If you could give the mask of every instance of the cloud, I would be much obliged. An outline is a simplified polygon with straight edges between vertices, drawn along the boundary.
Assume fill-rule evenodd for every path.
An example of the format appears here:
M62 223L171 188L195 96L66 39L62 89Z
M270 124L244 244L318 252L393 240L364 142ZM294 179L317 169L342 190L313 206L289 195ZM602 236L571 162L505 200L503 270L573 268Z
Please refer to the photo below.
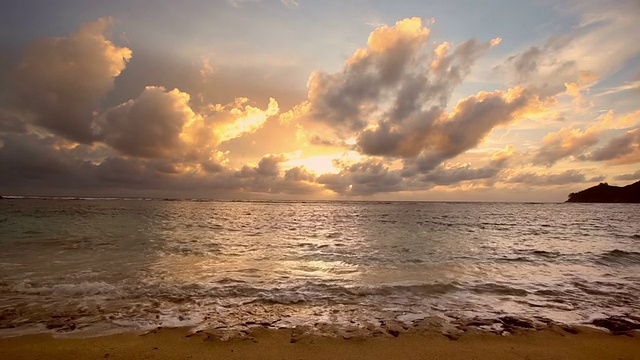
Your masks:
M257 131L272 117L279 113L278 102L271 98L266 108L255 107L249 99L239 98L228 104L203 103L194 108L189 94L178 89L168 90L160 86L147 86L138 96L119 105L101 109L101 100L112 87L114 78L118 76L131 56L131 50L113 45L104 35L110 23L109 18L83 26L67 38L43 39L30 47L12 76L11 86L5 89L0 116L0 161L4 172L0 179L7 189L18 189L22 192L32 192L39 188L78 190L101 189L107 192L120 187L145 191L182 191L187 192L228 190L236 191L307 194L323 190L313 182L315 176L302 167L290 169L283 173L280 169L281 156L265 156L255 168L247 167L253 175L239 182L235 169L228 168L228 152L219 151L220 144ZM32 134L34 125L41 127Z
M235 182L239 188L249 192L260 193L307 195L320 192L322 189L319 185L315 183L316 177L315 175L302 166L294 167L283 172L280 164L288 160L283 154L275 155L271 154L264 157L258 162L257 166L250 166L246 165L234 174Z
M291 8L295 8L299 6L299 4L297 0L281 0L282 4L286 6L287 7Z
M10 186L17 182L28 184L42 180L50 184L60 184L69 178L68 174L71 169L82 167L83 162L72 157L69 153L58 147L58 141L53 137L42 138L33 134L6 134L0 138L0 163L2 167L0 182L5 186Z
M469 164L454 164L452 165L439 167L428 173L420 177L421 181L441 186L444 185L451 185L466 181L486 179L490 179L496 176L501 171L501 167L489 166L478 168L474 168Z
M96 22L84 24L76 31L67 37L49 38L36 41L25 50L24 57L11 73L4 91L8 93L3 107L24 121L37 125L65 138L83 143L90 143L95 140L91 125L93 112L100 104L101 99L113 88L114 80L124 69L132 54L129 48L116 46L104 36L112 21L108 18L103 18Z
M638 170L633 173L631 173L620 175L614 177L615 180L626 181L631 181L640 179L640 170Z
M596 127L589 127L584 131L569 127L564 127L561 130L547 134L542 140L542 145L538 150L533 159L533 164L552 166L558 161L569 156L582 154L590 147L594 145L598 142L598 137L600 130Z
M640 109L617 117L613 110L609 110L607 113L599 117L598 120L597 126L602 129L626 129L640 126Z
M636 92L640 91L640 80L633 80L635 81L631 81L627 82L623 85L618 86L604 89L604 91L597 94L597 96L605 96L627 91L632 91Z
M17 115L11 112L4 109L0 109L0 133L10 132L17 133L23 133L27 132L27 127L24 121Z
M228 141L239 137L245 134L252 133L261 128L271 116L276 116L279 112L279 107L277 101L271 97L266 109L262 109L248 105L249 99L245 98L237 98L235 102L226 106L218 105L208 105L202 112L205 117L207 122L213 124L221 142Z
M42 189L112 193L135 190L147 194L170 194L239 197L249 194L312 196L366 196L381 193L452 189L494 186L511 188L512 184L541 187L595 181L604 177L589 177L590 170L570 170L558 173L508 170L522 155L534 165L552 166L559 160L572 157L579 161L604 161L611 165L640 162L637 110L618 117L612 109L590 126L583 124L584 114L571 125L546 135L534 156L501 140L487 140L494 130L531 116L539 116L559 98L571 96L577 109L591 106L587 95L605 67L589 67L593 59L572 58L597 26L606 29L622 21L605 14L573 34L559 36L510 58L506 64L522 85L472 93L450 105L453 92L467 79L475 63L502 39L435 42L430 37L430 30L420 18L409 18L373 29L365 46L354 52L338 72L314 71L308 79L306 100L281 115L279 102L272 98L258 106L246 97L238 97L226 84L218 82L234 64L214 67L215 59L204 57L166 75L145 60L137 64L156 76L152 86L128 86L116 96L108 95L132 56L131 49L116 46L106 37L109 19L86 25L67 37L40 40L29 47L3 85L0 107L0 183L6 191L36 192ZM187 87L166 86L185 73L190 73ZM213 87L225 94L222 100L210 101ZM327 164L340 153L344 153L331 170ZM287 157L296 150L300 150L294 162ZM284 1L285 5L298 6L296 1ZM283 128L292 139L282 137ZM608 141L598 145L600 136Z
M277 177L280 173L280 164L288 159L284 155L267 155L261 159L256 167L251 167L246 165L242 167L242 169L236 173L236 176L240 178L246 178L258 176L265 177Z
M233 7L238 8L240 8L244 3L259 2L262 0L226 0L227 3ZM295 8L299 6L299 4L297 0L281 0L280 2L285 6L289 8Z
M496 151L482 161L487 165L480 167L472 167L470 163L446 163L419 173L405 164L404 168L400 169L379 157L363 157L355 162L348 157L334 160L334 165L341 170L336 174L324 174L317 177L317 182L324 185L327 189L342 195L351 196L362 196L380 193L421 190L428 190L436 186L447 186L481 179L484 184L495 182L514 154L514 147L510 145L504 149Z
M625 134L610 140L609 144L588 154L589 149L597 144L604 131L626 129L638 126L640 118L640 110L618 116L611 110L597 118L593 124L584 130L570 126L564 127L558 131L549 133L542 139L542 144L535 154L532 160L533 164L538 165L552 166L559 160L570 157L580 161L602 161L611 160L625 154L632 154L638 142L637 130L630 130ZM626 161L634 162L631 155Z
M634 155L632 154L640 155L640 129L636 129L627 132L620 136L613 138L604 146L597 149L585 157L587 159L593 161L604 161L618 159L626 157L628 155ZM640 157L636 156L628 158L626 162L623 159L623 163L630 163L640 161Z
M307 114L310 119L328 125L339 132L353 133L361 130L384 119L390 123L397 123L435 105L445 107L453 88L461 83L475 61L485 51L499 43L498 38L484 44L475 39L461 43L452 50L450 44L435 47L432 43L428 42L430 31L422 22L421 18L408 18L397 22L394 26L382 26L375 29L369 36L366 48L360 48L349 58L341 71L333 74L317 71L312 74L308 82L308 109Z
M627 41L628 34L635 32L640 16L640 7L636 0L622 0L611 6L601 2L585 1L572 4L569 10L579 15L582 20L567 33L552 36L542 45L532 46L523 51L508 58L501 67L511 72L513 82L519 84L529 84L539 89L541 95L549 96L564 92L564 83L576 83L582 86L591 84L604 76L619 70L621 66L640 52L640 43Z
M111 108L96 117L94 131L104 143L119 151L122 155L147 158L166 158L184 162L199 162L207 171L216 172L220 165L219 153L217 148L220 143L254 132L263 126L268 119L278 113L278 103L272 98L266 110L251 106L248 99L239 98L234 102L226 105L218 104L209 104L195 110L190 106L190 95L177 89L168 91L162 87L149 86L136 98Z
M464 79L477 59L489 49L499 44L501 39L497 38L485 43L472 39L455 46L447 42L437 44L428 41L430 32L420 18L409 18L397 22L394 26L382 26L374 30L369 37L366 48L360 48L348 59L342 71L331 74L319 71L312 73L308 83L309 91L308 100L286 116L289 121L296 116L308 127L306 120L327 125L342 139L357 138L357 148L362 154L406 159L406 165L414 172L427 173L444 161L476 146L497 126L510 123L527 111L536 111L541 105L536 94L519 86L505 91L481 92L460 101L450 113L446 109L451 93ZM314 138L321 139L328 138L316 134Z
M197 121L196 115L189 106L189 95L176 89L168 92L163 87L147 87L137 99L129 101L106 111L97 121L98 133L101 139L106 143L126 155L154 158L170 156L182 146L181 132L186 123Z
M322 192L323 188L315 182L316 175L307 171L304 167L296 167L281 171L280 164L287 159L281 155L267 155L255 166L245 166L239 171L217 164L215 171L204 171L203 166L164 158L142 158L113 155L98 146L79 145L50 136L42 138L33 134L0 134L0 160L3 170L0 174L0 184L5 192L19 194L43 195L50 194L87 194L110 196L146 196L165 196L172 193L181 196L203 196L238 197L251 193L310 195ZM96 160L82 160L82 157Z
M493 153L491 157L491 162L494 166L501 167L505 166L508 161L513 157L515 150L515 146L510 144L505 147L505 149L499 150Z
M335 164L343 169L337 174L325 174L318 177L317 182L324 185L328 189L339 194L353 196L369 195L382 192L391 192L404 190L403 181L398 170L392 170L381 161L377 159L371 158L352 164L339 163Z
M596 177L588 179L583 173L577 170L568 170L561 173L552 174L529 172L523 172L516 175L512 176L506 180L506 183L514 183L525 184L535 186L550 186L589 182L596 182L604 180L604 177Z
M549 39L541 46L535 45L520 53L512 56L507 59L502 67L507 68L511 73L513 83L518 84L527 84L535 86L544 96L551 96L557 94L565 90L565 83L577 81L579 70L574 58L564 59L558 55L567 45L572 39L568 36L554 36Z
M566 90L564 93L574 98L572 102L576 107L578 111L583 111L594 106L593 102L586 99L583 93L589 93L589 88L587 87L583 89L579 84L575 83L564 83Z
M359 139L359 143L365 153L375 150L379 154L383 152L378 145L385 144L385 154L405 157L405 173L427 173L444 161L452 158L478 145L496 126L505 125L515 120L524 113L528 111L536 111L541 106L538 97L524 88L515 88L507 91L482 92L462 100L454 107L452 112L433 116L433 111L428 113L426 117L404 128L399 127L394 131L388 130L384 127L363 132Z

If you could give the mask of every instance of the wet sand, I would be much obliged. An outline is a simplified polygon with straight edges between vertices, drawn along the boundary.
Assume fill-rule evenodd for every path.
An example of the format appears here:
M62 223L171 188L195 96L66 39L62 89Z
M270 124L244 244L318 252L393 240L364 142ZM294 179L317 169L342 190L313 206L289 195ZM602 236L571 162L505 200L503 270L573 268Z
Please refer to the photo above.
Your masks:
M224 341L209 332L190 333L188 328L158 329L149 333L135 332L88 338L55 338L49 335L37 335L0 339L0 359L218 359L403 359L497 359L640 359L640 332L634 332L624 335L614 335L593 328L579 328L579 332L575 334L556 329L522 331L508 336L478 331L467 332L454 339L444 336L441 332L430 331L392 335L345 337L327 337L299 334L294 330L272 330L258 329L242 336Z

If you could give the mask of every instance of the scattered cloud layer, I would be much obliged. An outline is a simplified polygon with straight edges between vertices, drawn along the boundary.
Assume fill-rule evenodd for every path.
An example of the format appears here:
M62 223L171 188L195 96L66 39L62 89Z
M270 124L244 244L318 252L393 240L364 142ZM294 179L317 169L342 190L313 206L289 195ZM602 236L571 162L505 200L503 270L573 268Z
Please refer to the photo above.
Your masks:
M192 79L199 79L200 85L183 88L150 83L129 99L115 102L119 79L136 55L135 45L120 46L109 34L114 21L108 17L82 25L68 36L39 39L26 47L21 58L10 65L5 81L0 87L0 185L11 192L119 194L123 191L181 196L240 197L260 195L319 197L363 196L428 191L432 189L495 189L582 186L606 179L637 180L640 161L640 108L605 108L601 99L636 90L636 78L596 91L597 84L640 53L640 46L614 38L636 25L637 16L619 12L634 6L626 4L611 11L598 12L592 5L581 7L582 20L577 28L498 59L498 65L486 70L504 81L501 85L460 95L466 83L479 81L476 68L504 41L499 37L451 42L432 37L431 22L415 17L374 28L363 46L353 51L335 73L318 69L309 75L306 99L286 110L270 95L258 101L242 97L220 103L203 90L215 85L225 69L217 67L215 56L201 57L194 62ZM333 159L332 165L304 164L304 159ZM537 138L528 136L533 130L524 124L541 123ZM295 1L281 1L293 11L302 5ZM228 1L231 6L243 7L247 1ZM331 172L313 171L308 168L334 168ZM597 167L609 169L603 173L593 172Z

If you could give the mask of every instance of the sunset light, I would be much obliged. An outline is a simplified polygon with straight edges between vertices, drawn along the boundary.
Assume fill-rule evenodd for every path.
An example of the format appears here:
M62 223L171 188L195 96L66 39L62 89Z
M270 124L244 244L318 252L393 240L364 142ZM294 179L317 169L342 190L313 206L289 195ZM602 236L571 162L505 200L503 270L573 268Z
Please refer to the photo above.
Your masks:
M159 359L304 360L555 359L596 360L640 359L640 30L640 0L345 0L150 0L144 1L66 0L3 1L0 25L0 359Z

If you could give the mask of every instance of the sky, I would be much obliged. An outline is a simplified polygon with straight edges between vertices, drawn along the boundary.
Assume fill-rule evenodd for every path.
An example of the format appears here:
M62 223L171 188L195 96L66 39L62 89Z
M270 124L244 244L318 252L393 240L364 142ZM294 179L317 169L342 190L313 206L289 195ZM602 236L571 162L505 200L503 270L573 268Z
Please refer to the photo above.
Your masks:
M444 1L197 0L115 1L26 0L4 7L0 19L0 195L105 196L235 199L334 199L359 200L504 201L565 201L568 194L604 182L621 186L640 180L640 43L637 39L640 7L638 0L592 1Z

